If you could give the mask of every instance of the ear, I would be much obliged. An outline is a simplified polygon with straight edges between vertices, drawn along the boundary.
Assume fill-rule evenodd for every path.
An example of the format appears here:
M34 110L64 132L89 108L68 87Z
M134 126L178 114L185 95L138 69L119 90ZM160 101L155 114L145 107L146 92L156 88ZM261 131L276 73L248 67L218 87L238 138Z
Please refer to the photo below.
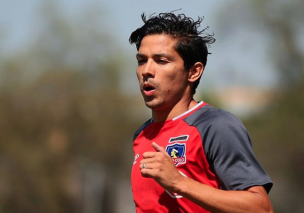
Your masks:
M200 78L203 73L204 69L204 65L200 62L196 62L190 69L189 72L188 81L190 82L194 82Z

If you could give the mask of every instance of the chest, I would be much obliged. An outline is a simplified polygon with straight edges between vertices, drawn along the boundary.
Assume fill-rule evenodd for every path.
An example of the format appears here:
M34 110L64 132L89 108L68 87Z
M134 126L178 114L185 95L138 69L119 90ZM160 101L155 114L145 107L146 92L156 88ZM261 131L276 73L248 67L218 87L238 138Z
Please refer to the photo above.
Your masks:
M151 152L155 151L151 144L153 141L163 147L171 158L178 170L187 175L192 176L192 178L197 179L201 174L206 172L209 167L208 163L206 159L201 136L196 128L197 127L190 126L182 122L179 122L174 125L158 127L149 126L140 133L134 142L133 146L134 154L134 158L133 167L136 166L135 168L139 166L139 163L142 158L143 153L147 152Z

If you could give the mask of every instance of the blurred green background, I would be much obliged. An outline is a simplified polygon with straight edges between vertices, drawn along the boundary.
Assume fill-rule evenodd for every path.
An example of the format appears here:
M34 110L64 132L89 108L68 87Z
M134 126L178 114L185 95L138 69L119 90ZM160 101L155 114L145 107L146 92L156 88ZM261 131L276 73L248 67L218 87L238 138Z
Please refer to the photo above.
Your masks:
M143 11L149 14L176 10L194 18L204 16L202 27L210 26L209 32L214 33L217 40L210 50L212 52L196 97L237 115L245 124L252 138L254 152L275 183L270 195L276 213L304 213L304 76L304 12L304 2L300 0L285 1L263 0L246 1L238 0L226 1L222 0L164 1L115 0L108 2L104 0L27 0L1 0L0 5L0 207L0 213L129 213L134 212L130 182L130 171L133 160L132 143L133 131L151 116L137 88L135 55L137 50L127 42L130 33L142 24L140 16Z

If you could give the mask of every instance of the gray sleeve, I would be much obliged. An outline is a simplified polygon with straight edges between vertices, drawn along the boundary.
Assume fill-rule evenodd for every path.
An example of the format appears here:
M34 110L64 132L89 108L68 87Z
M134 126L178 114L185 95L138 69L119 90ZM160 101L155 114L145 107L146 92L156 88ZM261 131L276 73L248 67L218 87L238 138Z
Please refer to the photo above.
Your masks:
M151 124L152 120L153 119L150 119L148 120L138 128L135 132L133 136L133 143L137 137L147 126Z
M223 189L230 190L243 190L252 186L258 186L256 185L264 186L267 192L272 188L272 183L269 177L256 158L253 152L250 136L241 121L231 114L225 111L212 108L214 109L205 109L204 115L201 115L202 118L197 120L197 127L201 134L206 157L209 163L211 168L215 173L219 180Z

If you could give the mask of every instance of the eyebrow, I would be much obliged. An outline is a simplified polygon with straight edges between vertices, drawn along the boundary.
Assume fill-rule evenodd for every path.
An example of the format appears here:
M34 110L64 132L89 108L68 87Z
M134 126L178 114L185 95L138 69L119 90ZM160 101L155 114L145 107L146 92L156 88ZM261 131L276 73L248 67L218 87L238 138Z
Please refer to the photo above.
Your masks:
M153 54L153 57L166 57L171 58L168 54L162 53L156 53L158 54ZM136 58L140 58L147 57L145 54L137 53L136 56Z
M136 58L140 58L147 57L143 54L137 53L136 56Z

